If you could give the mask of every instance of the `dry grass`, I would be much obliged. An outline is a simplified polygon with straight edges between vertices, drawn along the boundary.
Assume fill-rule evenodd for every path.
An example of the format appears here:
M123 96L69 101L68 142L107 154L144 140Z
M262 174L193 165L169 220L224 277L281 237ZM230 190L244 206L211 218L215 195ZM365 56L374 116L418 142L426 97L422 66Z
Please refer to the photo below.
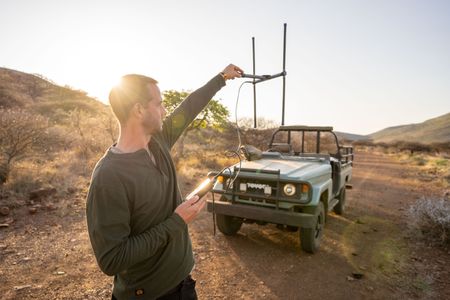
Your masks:
M442 190L446 190L450 188L450 157L448 152L433 153L423 152L417 152L412 154L408 151L401 151L395 147L387 147L373 146L359 145L355 147L357 152L370 152L385 155L387 155L405 165L413 167L413 174L409 174L416 179L418 184L423 183L432 184L437 189Z
M427 182L431 182L439 188L444 189L448 189L450 186L450 161L445 155L439 154L434 154L418 153L413 155L406 153L395 153L391 155L398 160L403 164L413 166L415 167L417 175L419 176L421 180Z
M85 187L89 179L89 175L92 169L93 161L83 161L77 158L77 153L72 150L60 152L52 159L47 160L39 159L31 159L18 162L13 169L7 182L3 188L21 194L26 194L34 189L55 187L59 193L64 193L70 188L79 189Z

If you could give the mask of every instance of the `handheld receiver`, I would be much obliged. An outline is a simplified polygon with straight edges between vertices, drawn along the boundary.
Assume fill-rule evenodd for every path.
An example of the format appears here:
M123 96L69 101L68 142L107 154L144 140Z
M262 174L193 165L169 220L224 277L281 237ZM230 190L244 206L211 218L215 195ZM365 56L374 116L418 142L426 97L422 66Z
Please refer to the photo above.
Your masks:
M196 187L196 189L189 194L186 198L186 199L190 199L196 195L200 198L198 200L192 203L192 205L193 205L199 201L202 197L212 189L215 181L215 178L211 179L212 178L207 178L207 179L203 181L200 185Z

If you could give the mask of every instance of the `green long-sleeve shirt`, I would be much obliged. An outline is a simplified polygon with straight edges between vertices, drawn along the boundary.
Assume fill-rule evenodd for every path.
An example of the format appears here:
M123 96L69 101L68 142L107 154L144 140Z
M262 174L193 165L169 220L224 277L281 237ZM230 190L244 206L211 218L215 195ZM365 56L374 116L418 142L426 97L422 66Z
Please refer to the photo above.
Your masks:
M156 166L144 148L133 153L118 154L108 150L99 161L94 169L88 194L86 210L89 235L96 259L102 271L108 275L114 275L114 296L119 299L151 299L159 297L182 281L192 271L194 260L187 225L179 215L173 211L183 201L178 187L175 168L169 151L184 130L207 104L217 91L226 84L220 74L188 97L165 119L162 132L152 136L149 148L156 159ZM143 295L138 296L139 290L144 291Z

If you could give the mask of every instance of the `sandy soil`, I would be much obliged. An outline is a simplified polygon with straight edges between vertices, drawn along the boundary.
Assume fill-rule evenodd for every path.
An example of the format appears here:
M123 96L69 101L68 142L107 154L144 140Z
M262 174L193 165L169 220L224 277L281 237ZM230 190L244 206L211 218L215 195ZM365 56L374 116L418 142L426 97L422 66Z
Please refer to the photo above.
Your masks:
M313 255L300 251L298 233L283 231L272 225L261 226L244 224L237 236L226 237L219 232L213 235L212 215L204 211L190 228L197 263L193 275L197 282L197 290L200 299L397 299L450 299L450 252L441 248L431 247L420 241L407 227L407 210L410 204L423 195L442 193L419 183L416 171L380 154L357 153L353 176L353 189L347 191L347 210L343 217L330 213L320 251ZM92 253L86 231L84 208L85 194L79 193L58 201L55 207L43 204L34 215L29 214L27 207L14 209L8 217L0 217L0 223L10 222L10 227L0 228L0 299L110 299L112 279L99 271ZM363 273L363 277L357 280L352 276L353 272Z

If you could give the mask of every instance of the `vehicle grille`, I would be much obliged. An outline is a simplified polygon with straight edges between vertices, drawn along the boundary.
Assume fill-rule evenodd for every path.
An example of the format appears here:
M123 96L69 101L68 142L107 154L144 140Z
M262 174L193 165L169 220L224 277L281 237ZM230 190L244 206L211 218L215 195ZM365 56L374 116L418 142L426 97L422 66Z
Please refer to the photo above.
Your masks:
M271 196L275 197L277 194L278 187L276 182L263 180L258 180L246 178L238 178L235 183L237 191L239 190L239 187L241 183L243 183L247 184L247 189L246 193L250 195L258 195L264 197L271 197ZM269 195L264 193L264 186L270 186L271 190L271 194Z

